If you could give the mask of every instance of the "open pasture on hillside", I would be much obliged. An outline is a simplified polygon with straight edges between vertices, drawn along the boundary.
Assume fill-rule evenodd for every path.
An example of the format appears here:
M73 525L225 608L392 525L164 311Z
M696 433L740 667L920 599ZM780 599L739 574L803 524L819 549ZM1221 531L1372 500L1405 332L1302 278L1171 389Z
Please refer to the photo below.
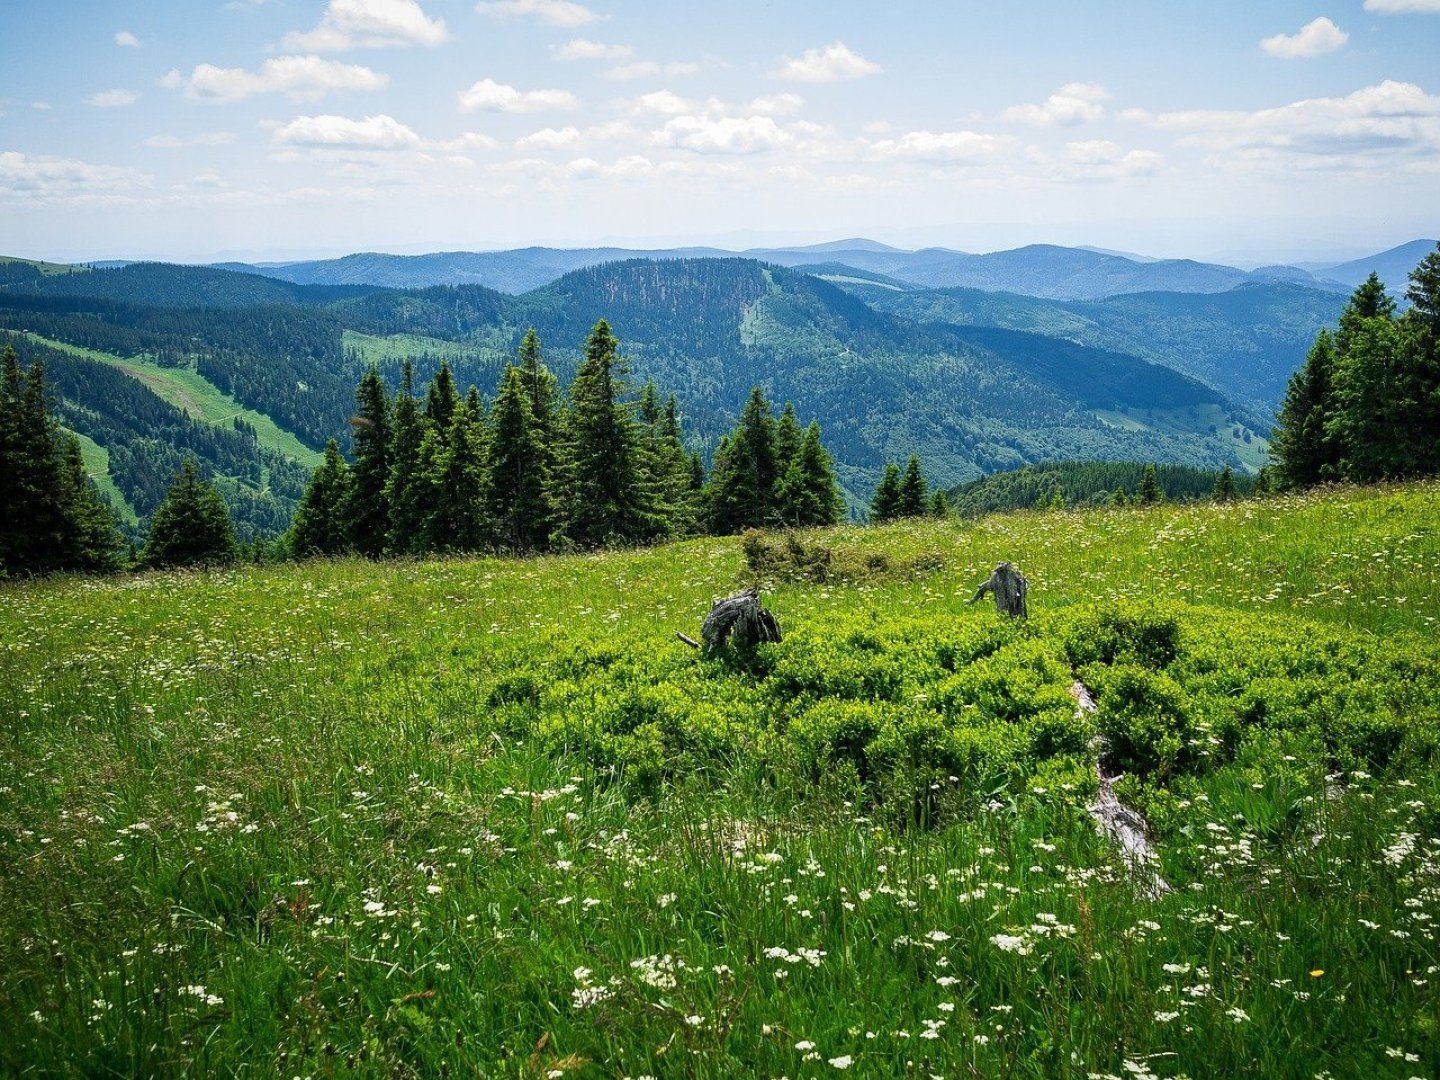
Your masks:
M331 563L0 586L0 1070L7 1074L395 1076L1437 1077L1440 1067L1440 485L1423 484L1231 503L995 516L753 540L705 539L646 550L526 560ZM712 599L757 580L786 631L783 643L706 660L673 637L695 632ZM1149 818L1166 892L1127 867L1090 820L1098 734L1124 800ZM1002 558L1029 576L1031 620L1015 624L966 599ZM1070 690L1077 676L1096 695L1098 713L1078 715Z

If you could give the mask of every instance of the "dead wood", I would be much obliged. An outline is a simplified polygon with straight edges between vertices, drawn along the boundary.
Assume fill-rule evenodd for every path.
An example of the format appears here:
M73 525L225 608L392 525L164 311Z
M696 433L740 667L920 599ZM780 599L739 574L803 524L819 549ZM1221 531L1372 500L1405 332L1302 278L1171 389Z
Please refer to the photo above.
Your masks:
M993 596L997 612L1011 617L1028 618L1028 582L1022 574L1013 568L1010 562L1006 561L998 564L989 579L981 584L968 603L972 604L978 601L989 591Z
M747 649L764 642L781 642L781 629L774 614L763 608L757 588L750 588L738 593L715 601L702 625L701 634L706 655L713 655L732 640L737 648Z

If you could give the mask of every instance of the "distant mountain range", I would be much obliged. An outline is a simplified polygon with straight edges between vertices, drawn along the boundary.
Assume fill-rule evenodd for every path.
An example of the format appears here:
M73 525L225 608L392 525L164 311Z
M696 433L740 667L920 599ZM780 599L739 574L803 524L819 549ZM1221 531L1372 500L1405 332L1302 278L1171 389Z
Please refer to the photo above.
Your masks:
M843 267L906 288L968 288L1063 300L1098 300L1120 295L1151 292L1218 293L1254 283L1287 282L1325 291L1348 292L1375 269L1397 295L1403 294L1406 274L1435 242L1421 239L1367 258L1339 264L1279 265L1252 270L1182 259L1161 259L1095 248L1035 245L983 255L938 248L907 251L866 239L856 238L800 247L750 249L739 253L704 247L640 250L611 247L582 249L530 248L488 252L449 252L409 256L365 252L328 260L262 264L226 263L220 267L304 284L381 286L393 288L420 288L436 285L478 284L517 296L581 268L628 259L724 258L738 255L774 265L839 272Z

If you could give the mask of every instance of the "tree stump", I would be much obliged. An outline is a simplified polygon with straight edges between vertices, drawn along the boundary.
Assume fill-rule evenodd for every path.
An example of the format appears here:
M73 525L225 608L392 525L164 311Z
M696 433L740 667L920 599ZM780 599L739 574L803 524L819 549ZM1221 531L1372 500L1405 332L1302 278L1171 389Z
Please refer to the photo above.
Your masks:
M982 598L986 592L992 593L997 612L1011 617L1028 618L1028 607L1027 603L1028 583L1023 574L1013 568L1010 562L1006 561L998 564L989 579L980 585L975 594L968 603L973 604Z
M705 655L714 655L729 641L733 641L737 648L747 649L764 642L780 642L782 637L778 621L772 613L764 608L757 589L750 588L738 593L715 601L709 614L703 622L701 632Z

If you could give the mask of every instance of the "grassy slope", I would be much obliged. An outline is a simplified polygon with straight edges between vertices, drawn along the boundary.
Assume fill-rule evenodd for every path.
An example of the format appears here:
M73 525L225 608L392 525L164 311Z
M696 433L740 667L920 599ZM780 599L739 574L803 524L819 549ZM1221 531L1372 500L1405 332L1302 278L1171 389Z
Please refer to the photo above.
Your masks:
M0 865L24 870L0 875L1 1071L232 1072L242 1061L283 1074L469 1072L526 1076L905 1075L912 1060L921 1075L1430 1076L1440 1070L1433 920L1440 915L1440 785L1432 767L1373 777L1346 762L1347 795L1327 799L1329 763L1305 742L1306 708L1260 732L1226 768L1176 778L1170 798L1152 798L1171 894L1153 903L1138 897L1084 815L1080 773L1040 769L956 799L960 812L931 830L899 831L841 769L814 774L776 754L780 730L740 724L756 712L795 717L785 739L803 746L802 714L776 680L862 679L917 678L934 643L993 640L1000 650L923 686L940 695L974 675L981 695L950 718L960 727L1013 701L1056 695L1063 718L1069 670L1046 651L1092 598L1171 606L1196 657L1152 683L1208 684L1256 656L1300 650L1307 666L1352 649L1417 657L1409 678L1424 709L1440 666L1440 487L1429 485L1207 507L994 516L971 526L929 523L827 534L834 549L940 569L836 584L777 584L768 595L788 634L759 671L700 660L672 638L745 576L737 540L702 540L655 550L528 561L354 562L8 587L0 608L0 707L9 715L0 765ZM963 602L999 557L1013 558L1032 581L1032 626L1011 628ZM687 717L668 737L692 748L666 786L646 797L643 735ZM1309 683L1246 676L1195 708L1259 687ZM1364 676L1349 689L1362 713L1384 711ZM838 712L864 718L864 701L835 699Z
M210 424L228 426L237 418L253 426L262 445L313 468L323 462L323 454L312 449L291 432L281 428L270 416L242 406L193 369L164 367L138 358L125 358L28 333L34 341L58 350L115 366L140 381L162 399L184 411L193 418Z
M77 432L73 433L80 442L87 473L95 481L101 492L107 496L126 525L138 525L139 519L133 507L115 484L109 472L109 451L88 437Z
M36 267L44 276L57 276L72 273L89 271L89 267L77 265L53 263L7 256L0 256L0 263L19 263Z

